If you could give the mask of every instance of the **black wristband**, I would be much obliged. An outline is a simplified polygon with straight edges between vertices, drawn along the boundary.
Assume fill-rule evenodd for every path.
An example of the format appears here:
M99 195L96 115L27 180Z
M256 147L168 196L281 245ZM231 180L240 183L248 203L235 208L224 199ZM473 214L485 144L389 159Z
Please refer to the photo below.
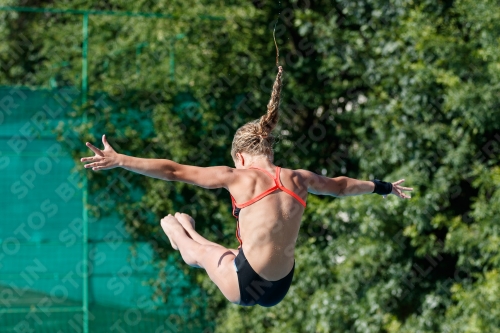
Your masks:
M374 193L382 195L387 195L391 193L392 193L393 186L392 183L381 181L377 179L375 179L371 181L375 184L375 188L373 192L371 193Z

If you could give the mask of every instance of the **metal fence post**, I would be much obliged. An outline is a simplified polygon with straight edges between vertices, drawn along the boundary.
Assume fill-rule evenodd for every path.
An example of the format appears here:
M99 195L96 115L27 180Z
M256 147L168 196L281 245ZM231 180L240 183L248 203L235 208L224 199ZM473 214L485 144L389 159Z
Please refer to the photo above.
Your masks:
M83 282L82 290L83 294L82 297L83 323L83 333L89 333L89 283L88 240L88 211L87 207L88 203L88 190L87 171L85 169L83 183L83 240L82 238L83 247L82 251L83 269L84 269L82 278ZM82 49L82 90L81 92L82 98L81 102L83 109L87 103L88 83L88 24L89 14L84 12L83 16L82 29L83 36ZM84 108L83 120L85 124L87 121L87 113Z

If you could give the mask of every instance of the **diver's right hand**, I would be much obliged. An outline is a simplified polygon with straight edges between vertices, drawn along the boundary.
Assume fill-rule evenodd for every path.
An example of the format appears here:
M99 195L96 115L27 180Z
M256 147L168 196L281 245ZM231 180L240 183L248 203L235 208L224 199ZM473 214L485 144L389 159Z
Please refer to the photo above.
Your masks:
M95 156L82 158L80 162L93 162L91 163L85 164L85 168L92 168L94 171L111 169L120 166L119 157L120 155L110 146L106 138L103 134L102 141L104 146L103 150L99 149L87 141L86 145L95 153Z

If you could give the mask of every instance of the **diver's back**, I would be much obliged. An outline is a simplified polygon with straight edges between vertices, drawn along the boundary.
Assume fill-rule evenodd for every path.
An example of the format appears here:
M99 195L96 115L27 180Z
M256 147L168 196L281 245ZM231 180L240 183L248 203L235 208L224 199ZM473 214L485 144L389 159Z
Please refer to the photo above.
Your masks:
M307 195L307 188L299 172L293 170L276 168L275 170L262 168L238 170L241 175L236 187L229 189L235 201L236 208L240 207L239 214L239 234L246 257L254 270L262 277L271 281L278 280L286 275L292 268L294 261L294 250Z

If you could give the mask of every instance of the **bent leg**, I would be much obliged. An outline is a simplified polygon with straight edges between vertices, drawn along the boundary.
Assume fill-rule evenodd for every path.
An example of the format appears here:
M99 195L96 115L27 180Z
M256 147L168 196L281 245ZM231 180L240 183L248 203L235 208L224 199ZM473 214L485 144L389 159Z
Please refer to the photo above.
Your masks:
M237 274L233 263L237 250L228 249L220 245L212 243L216 245L202 244L198 243L188 236L182 226L175 217L169 215L161 220L161 225L168 237L174 241L178 248L184 261L189 265L194 265L205 269L211 279L230 302L238 304L240 299L240 294Z

